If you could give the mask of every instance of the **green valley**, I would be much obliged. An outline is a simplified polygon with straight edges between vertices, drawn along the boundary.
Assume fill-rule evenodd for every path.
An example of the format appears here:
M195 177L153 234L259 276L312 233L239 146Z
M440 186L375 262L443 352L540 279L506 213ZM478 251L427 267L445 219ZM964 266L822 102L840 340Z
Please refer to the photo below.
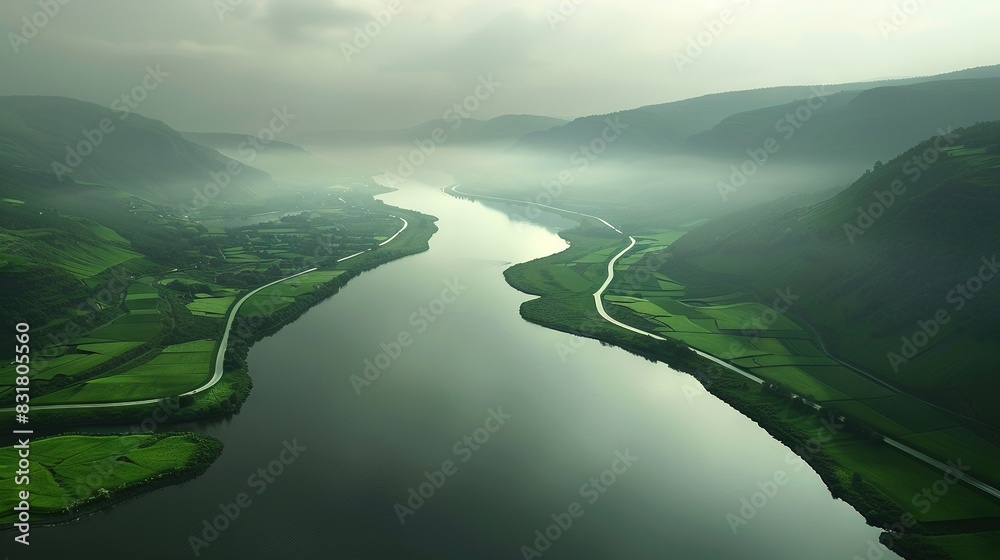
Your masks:
M811 445L803 457L821 474L834 494L852 503L902 551L917 554L948 554L954 558L988 558L1000 509L1000 497L960 483L950 490L948 507L936 507L921 494L943 476L941 470L881 440L892 441L951 466L944 474L964 472L995 488L1000 487L1000 429L990 399L997 389L990 365L998 349L990 334L998 332L994 310L999 292L988 286L996 246L995 229L984 235L980 225L992 221L1000 173L1000 127L992 122L927 140L886 164L879 164L848 189L826 201L800 208L786 201L683 227L629 221L620 214L614 223L637 242L617 263L615 279L601 296L609 315L652 336L613 328L598 317L593 298L605 280L608 260L628 245L628 240L598 221L566 214L581 225L561 234L571 245L565 252L510 268L505 275L514 288L540 297L522 304L521 315L534 323L614 343L692 373L705 386L794 448ZM932 345L915 335L950 299L960 301L925 337ZM577 211L608 216L579 197L569 197L563 202ZM741 376L692 354L687 347L712 356L751 375ZM497 196L494 190L463 186L458 197ZM913 355L901 348L901 337L921 350ZM893 352L906 356L896 372Z

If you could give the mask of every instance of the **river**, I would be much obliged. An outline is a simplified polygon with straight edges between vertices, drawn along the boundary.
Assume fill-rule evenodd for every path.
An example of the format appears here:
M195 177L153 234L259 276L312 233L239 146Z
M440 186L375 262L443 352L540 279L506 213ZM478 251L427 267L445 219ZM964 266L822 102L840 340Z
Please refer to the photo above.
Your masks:
M529 298L506 285L501 273L507 266L560 251L566 244L554 232L574 224L550 213L530 224L517 218L517 208L453 199L436 188L414 184L380 198L389 203L440 217L430 251L387 264L356 279L335 296L252 348L248 360L255 387L239 416L192 427L223 439L227 447L219 461L197 480L159 490L75 523L32 530L29 558L194 558L191 536L205 539L198 558L489 559L568 559L803 560L864 558L879 533L848 505L831 497L819 477L762 429L702 389L693 378L616 349L530 324L518 317L518 305ZM223 531L202 533L222 509L231 512Z

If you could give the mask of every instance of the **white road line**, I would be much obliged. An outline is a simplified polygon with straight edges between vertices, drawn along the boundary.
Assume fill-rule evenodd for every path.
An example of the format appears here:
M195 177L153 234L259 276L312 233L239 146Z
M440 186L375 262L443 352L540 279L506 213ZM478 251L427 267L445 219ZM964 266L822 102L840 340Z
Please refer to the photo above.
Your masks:
M886 443L922 461L947 473L951 473L968 484L993 496L1000 498L1000 490L979 480L964 474L949 466L890 438L883 438ZM598 312L606 320L624 329L659 340L667 340L662 337L628 325L616 320L606 313L603 303L604 292L614 280L614 267L618 260L634 247L636 243L635 239L629 235L630 245L611 259L608 265L608 278L597 292L593 294ZM521 204L533 205L592 218L598 220L617 232L622 232L604 220L598 217L553 207L529 201L523 201L465 193L458 191L457 186L451 187L453 191L467 196L492 199ZM688 349L701 356L762 385L766 381L751 374L717 357L694 348L687 345ZM814 403L812 407L818 410L823 407Z
M310 269L288 276L257 288L242 297L230 310L226 325L216 357L213 375L206 384L194 390L183 393L178 396L185 396L198 394L215 386L222 379L225 353L227 349L230 331L236 315L242 305L250 298L262 290L274 285L319 269L315 267ZM102 408L146 405L161 402L162 398L131 401L97 403L32 406L33 410L50 410ZM379 244L379 248L393 240L408 227L408 222L400 217L404 225L389 239ZM342 262L373 250L369 249L341 259L335 262ZM15 410L12 408L0 409L0 412L9 412Z

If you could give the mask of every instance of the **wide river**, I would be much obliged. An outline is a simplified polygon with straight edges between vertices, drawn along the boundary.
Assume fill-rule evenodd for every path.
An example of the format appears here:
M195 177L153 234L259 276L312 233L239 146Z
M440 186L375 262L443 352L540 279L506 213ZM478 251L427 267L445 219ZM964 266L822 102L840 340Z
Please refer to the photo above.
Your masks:
M121 558L174 559L196 557L189 537L207 538L197 557L225 559L519 559L850 560L866 556L879 533L848 505L832 498L818 476L758 426L700 388L694 378L613 348L529 324L518 317L518 305L529 298L507 286L501 273L507 266L560 251L567 245L554 232L574 224L549 213L531 224L518 217L522 210L453 199L434 187L413 184L381 198L390 203L440 217L430 251L382 266L355 279L337 295L252 348L248 361L255 386L241 413L229 420L191 427L221 438L227 447L219 461L197 480L153 492L81 521L31 531L31 549L14 558ZM234 520L218 519L219 534L203 531L240 493L246 494ZM369 359L384 371L367 368Z

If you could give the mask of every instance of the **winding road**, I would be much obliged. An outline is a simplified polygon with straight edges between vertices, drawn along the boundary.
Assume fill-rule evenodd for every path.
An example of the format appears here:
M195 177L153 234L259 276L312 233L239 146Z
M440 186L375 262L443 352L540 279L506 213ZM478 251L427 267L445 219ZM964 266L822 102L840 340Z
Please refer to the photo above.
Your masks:
M246 294L231 307L228 314L227 321L216 356L214 369L212 377L202 386L178 396L196 395L214 387L222 378L224 371L224 360L232 325L239 310L245 302L260 291L277 284L318 269L313 267L259 287ZM33 410L60 410L123 407L154 404L162 401L163 398L116 402L32 406ZM393 235L374 248L365 250L337 260L338 263L351 259L385 245L397 238L408 226L407 220L398 216L390 215L391 217L400 219L403 223L402 227ZM0 409L0 412L9 412L15 410L12 408Z
M978 489L996 498L1000 498L1000 490L975 478L967 475L951 465L943 463L902 443L887 437L882 437L885 443ZM627 236L631 243L608 262L608 277L602 285L593 295L597 310L601 317L620 328L658 340L667 340L663 337L631 326L614 319L606 312L603 302L603 295L613 281L617 262L637 244L633 236ZM523 205L533 205L563 213L568 213L595 219L620 234L626 234L603 219L590 215L532 202L466 193L458 190L458 184L450 187L453 192L467 197L482 198ZM741 375L759 384L763 384L764 380L745 371L717 357L688 346L688 349L700 356ZM821 406L813 403L813 408L820 410Z

